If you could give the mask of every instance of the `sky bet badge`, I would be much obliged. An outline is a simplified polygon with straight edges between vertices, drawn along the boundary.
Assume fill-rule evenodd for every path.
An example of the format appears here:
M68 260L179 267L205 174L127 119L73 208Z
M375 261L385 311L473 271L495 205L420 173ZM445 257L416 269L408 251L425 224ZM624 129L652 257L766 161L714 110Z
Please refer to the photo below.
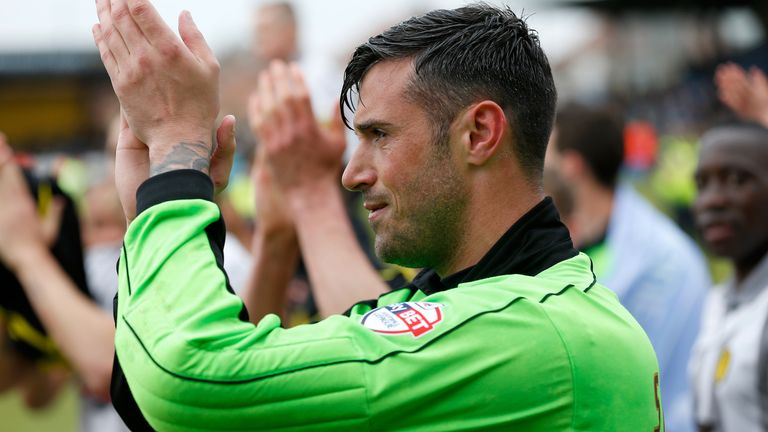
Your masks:
M403 302L381 307L373 310L364 315L361 320L361 324L375 332L387 335L393 335L410 334L414 337L419 337L431 331L443 318L442 310L445 306L439 303L423 302Z

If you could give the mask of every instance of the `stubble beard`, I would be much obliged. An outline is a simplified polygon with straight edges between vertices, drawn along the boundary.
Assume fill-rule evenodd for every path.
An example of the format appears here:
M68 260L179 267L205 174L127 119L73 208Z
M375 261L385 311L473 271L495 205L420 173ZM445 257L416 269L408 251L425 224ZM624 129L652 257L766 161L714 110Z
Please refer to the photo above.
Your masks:
M424 174L403 188L410 200L406 208L401 208L399 214L392 214L388 226L381 226L376 230L375 253L385 262L411 268L439 268L447 266L457 253L466 225L464 221L468 199L465 185L448 160L440 156L435 156L434 160L423 170Z

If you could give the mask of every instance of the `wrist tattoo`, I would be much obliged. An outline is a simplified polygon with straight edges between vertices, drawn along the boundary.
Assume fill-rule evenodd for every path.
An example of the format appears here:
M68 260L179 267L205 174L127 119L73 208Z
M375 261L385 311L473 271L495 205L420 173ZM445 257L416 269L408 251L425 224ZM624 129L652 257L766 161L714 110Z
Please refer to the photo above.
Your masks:
M184 169L194 169L208 174L210 162L213 152L213 146L201 141L194 142L181 142L177 144L164 156L158 160L150 160L150 176L152 176L173 170Z

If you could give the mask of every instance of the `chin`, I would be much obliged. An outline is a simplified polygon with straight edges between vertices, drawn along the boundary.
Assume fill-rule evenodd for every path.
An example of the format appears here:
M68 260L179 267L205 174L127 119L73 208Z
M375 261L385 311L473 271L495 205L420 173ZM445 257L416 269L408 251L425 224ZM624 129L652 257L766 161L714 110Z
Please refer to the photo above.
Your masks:
M375 253L377 257L386 263L393 264L398 264L399 258L398 260L399 254L395 253L388 248L384 246L380 246L377 241L375 248Z
M381 261L387 263L409 268L414 268L419 267L412 264L414 260L409 258L405 253L392 245L380 243L377 238L375 246L375 252Z
M708 243L707 246L708 250L714 255L720 258L731 260L738 260L740 256L744 255L742 251L734 245L729 242L727 243Z

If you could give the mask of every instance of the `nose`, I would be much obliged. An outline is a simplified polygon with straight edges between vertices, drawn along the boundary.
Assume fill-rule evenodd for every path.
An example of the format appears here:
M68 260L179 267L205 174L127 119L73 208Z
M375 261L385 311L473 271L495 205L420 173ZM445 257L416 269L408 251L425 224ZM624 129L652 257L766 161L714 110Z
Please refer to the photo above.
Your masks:
M726 207L728 200L728 195L722 182L714 180L706 181L705 187L700 187L695 202L695 207L700 210L722 209Z
M377 179L376 171L373 167L370 156L366 151L364 143L361 143L356 149L344 170L342 177L342 183L345 188L352 191L356 191L360 192L368 189L374 185Z

